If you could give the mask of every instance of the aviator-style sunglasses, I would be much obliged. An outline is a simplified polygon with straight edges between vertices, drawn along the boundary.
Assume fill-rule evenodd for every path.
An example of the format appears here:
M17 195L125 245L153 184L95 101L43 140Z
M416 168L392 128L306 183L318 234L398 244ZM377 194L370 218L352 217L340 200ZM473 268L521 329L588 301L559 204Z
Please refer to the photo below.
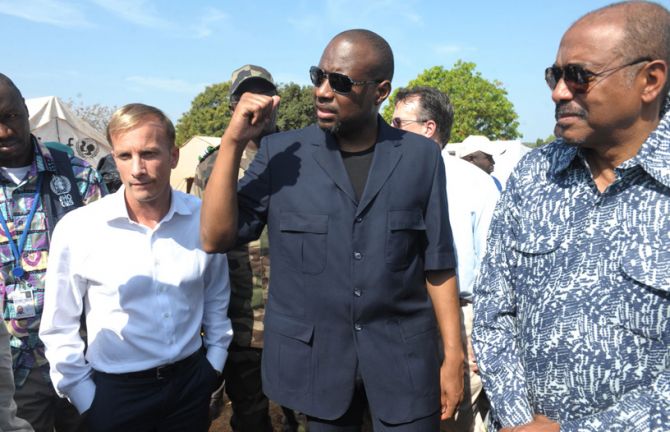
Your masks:
M341 94L346 94L352 91L353 86L363 85L382 82L382 80L376 80L354 81L348 76L340 73L332 72L326 72L316 66L312 66L310 69L310 79L315 87L320 87L324 79L327 79L332 90Z
M591 82L597 77L605 77L613 74L619 70L643 62L653 61L650 57L642 57L628 63L609 69L599 72L592 72L580 65L576 64L569 64L563 67L554 65L545 69L545 79L550 89L554 90L561 78L570 89L578 93L586 93Z

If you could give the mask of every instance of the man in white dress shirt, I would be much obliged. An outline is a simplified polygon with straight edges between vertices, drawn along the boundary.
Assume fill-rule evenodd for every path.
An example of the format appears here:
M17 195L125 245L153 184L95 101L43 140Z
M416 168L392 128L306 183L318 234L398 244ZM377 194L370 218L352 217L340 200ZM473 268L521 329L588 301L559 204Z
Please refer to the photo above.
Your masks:
M485 250L488 229L499 194L497 187L490 177L472 164L450 155L443 150L445 168L449 218L451 225L457 259L457 274L465 337L467 344L469 375L465 387L465 401L470 400L470 404L464 402L454 418L443 422L441 430L445 431L464 432L485 430L483 419L486 413L486 404L480 398L482 386L471 345L471 335L473 318L472 307L472 290ZM414 87L399 90L396 95L396 103L392 121L394 127L417 133L433 140L442 148L449 142L454 113L448 95L434 88L428 87Z
M86 413L90 431L184 431L207 431L209 399L225 361L232 331L227 312L229 297L228 269L225 255L207 254L201 248L199 237L200 199L170 189L170 170L176 166L179 154L173 124L159 109L141 104L128 104L114 113L108 127L108 136L123 185L119 191L62 219L54 233L46 282L45 304L40 332L51 367L51 377L57 392L70 400L80 412ZM83 311L86 317L87 341L80 339L80 317Z

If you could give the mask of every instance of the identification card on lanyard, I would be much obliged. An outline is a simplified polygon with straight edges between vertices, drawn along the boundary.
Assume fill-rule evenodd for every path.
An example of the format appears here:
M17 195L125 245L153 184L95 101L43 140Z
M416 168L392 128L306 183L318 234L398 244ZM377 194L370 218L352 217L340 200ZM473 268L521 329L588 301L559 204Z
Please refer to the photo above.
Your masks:
M32 287L23 281L22 281L17 283L6 286L8 301L7 307L10 319L21 319L30 318L35 316L35 297Z

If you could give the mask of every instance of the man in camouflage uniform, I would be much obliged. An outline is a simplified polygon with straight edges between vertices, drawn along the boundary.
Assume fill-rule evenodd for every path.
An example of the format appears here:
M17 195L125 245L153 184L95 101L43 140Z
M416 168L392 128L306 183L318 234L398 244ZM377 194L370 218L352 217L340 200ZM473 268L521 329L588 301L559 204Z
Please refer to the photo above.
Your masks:
M229 317L232 321L234 333L233 340L229 348L229 356L224 369L225 390L232 403L233 413L231 420L231 426L235 432L258 432L273 431L268 412L269 403L262 391L260 367L263 342L263 329L264 307L267 300L269 273L269 253L267 231L257 240L227 252L230 273L231 293L229 308ZM258 66L246 65L233 72L231 79L230 96L231 112L244 92L249 92L276 96L277 91L272 77L268 71ZM211 148L203 157L196 170L191 193L201 198L213 167L219 148ZM262 137L276 131L276 121L271 121L261 135L248 142L241 159L239 177L241 178L255 156Z

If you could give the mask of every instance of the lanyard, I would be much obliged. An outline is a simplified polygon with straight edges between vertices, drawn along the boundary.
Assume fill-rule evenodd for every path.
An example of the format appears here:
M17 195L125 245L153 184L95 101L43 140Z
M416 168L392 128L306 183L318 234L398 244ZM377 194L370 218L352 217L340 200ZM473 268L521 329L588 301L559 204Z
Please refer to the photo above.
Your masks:
M43 177L43 173L40 173L38 178L36 191L34 197L31 209L26 221L23 232L21 234L18 245L17 245L10 232L6 221L1 211L0 212L0 224L5 232L15 261L15 265L12 271L13 276L17 278L22 278L25 272L21 265L21 256L24 249L30 227L38 206L40 199L41 188Z

